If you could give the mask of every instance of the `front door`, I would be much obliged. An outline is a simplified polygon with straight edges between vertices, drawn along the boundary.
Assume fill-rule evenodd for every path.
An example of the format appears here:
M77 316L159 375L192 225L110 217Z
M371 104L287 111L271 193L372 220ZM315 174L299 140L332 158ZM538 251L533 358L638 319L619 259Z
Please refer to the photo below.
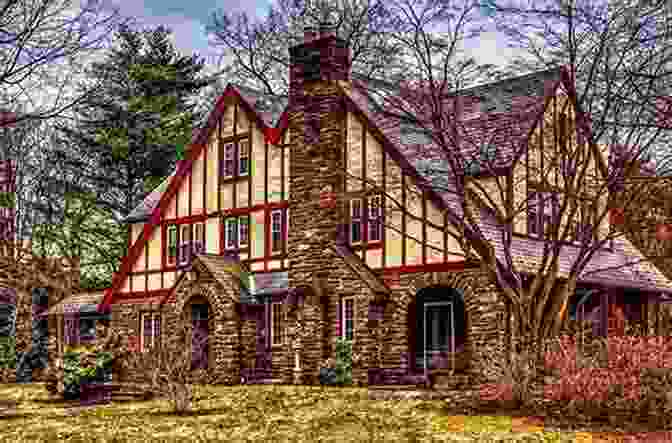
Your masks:
M208 304L193 304L192 309L192 364L191 362L192 369L208 369Z
M424 354L423 361L424 369L437 369L450 367L449 362L450 353L455 347L454 339L455 335L453 318L454 319L453 302L429 302L424 304L424 315L423 348Z

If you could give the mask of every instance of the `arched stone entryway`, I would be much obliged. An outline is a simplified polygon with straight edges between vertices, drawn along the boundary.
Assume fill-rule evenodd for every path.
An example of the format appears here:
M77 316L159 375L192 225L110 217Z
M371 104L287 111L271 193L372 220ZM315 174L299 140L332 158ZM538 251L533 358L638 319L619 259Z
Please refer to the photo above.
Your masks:
M410 345L415 370L454 369L456 352L462 355L466 341L466 316L464 300L460 291L450 287L437 285L421 289L417 294L415 302L409 308L409 315L415 316L410 325L412 329ZM458 358L458 369L464 369L466 362Z

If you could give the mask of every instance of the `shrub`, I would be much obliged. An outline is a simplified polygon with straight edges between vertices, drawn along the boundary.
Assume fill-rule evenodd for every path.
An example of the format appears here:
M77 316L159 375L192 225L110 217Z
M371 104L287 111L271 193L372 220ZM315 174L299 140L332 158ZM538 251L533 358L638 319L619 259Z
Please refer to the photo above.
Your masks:
M0 336L0 368L16 368L16 340L14 336Z
M352 384L352 345L350 341L339 337L336 344L336 356L335 373L336 383L340 385Z
M109 381L111 375L112 361L112 354L107 352L95 353L91 352L83 353L69 351L65 353L63 357L64 365L64 393L65 397L70 399L79 397L81 390L81 384L96 381Z
M546 387L546 396L555 400L560 400L589 407L601 415L605 409L616 412L635 413L639 412L668 415L672 410L672 398L670 392L672 385L672 343L663 341L661 336L657 338L635 337L613 337L601 341L602 353L607 355L606 364L599 365L599 358L579 354L576 344L570 337L564 337L558 340L560 350L546 353L545 364L549 367L558 371L556 383Z

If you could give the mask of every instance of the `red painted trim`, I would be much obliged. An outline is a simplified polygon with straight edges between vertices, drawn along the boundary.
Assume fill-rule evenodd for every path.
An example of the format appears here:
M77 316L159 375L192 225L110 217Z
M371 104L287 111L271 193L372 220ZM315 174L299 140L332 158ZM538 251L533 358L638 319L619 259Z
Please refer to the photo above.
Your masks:
M281 202L277 202L265 204L259 204L251 207L235 208L224 210L222 212L222 218L244 215L248 215L252 212L254 212L267 209L267 210L284 209L288 208L290 204L286 201Z
M386 275L396 273L410 273L425 272L460 271L464 270L466 267L466 261L460 261L459 262L437 263L421 265L409 265L393 267L389 267L382 270L383 275Z
M118 293L118 295L122 297L131 299L136 298L149 298L153 297L162 296L167 292L171 292L173 289L156 289L158 290L144 291L137 291L125 293Z
M199 215L194 215L181 217L170 219L164 219L162 222L163 225L174 224L180 225L181 224L191 224L201 222L205 222L209 218L207 214L201 214Z

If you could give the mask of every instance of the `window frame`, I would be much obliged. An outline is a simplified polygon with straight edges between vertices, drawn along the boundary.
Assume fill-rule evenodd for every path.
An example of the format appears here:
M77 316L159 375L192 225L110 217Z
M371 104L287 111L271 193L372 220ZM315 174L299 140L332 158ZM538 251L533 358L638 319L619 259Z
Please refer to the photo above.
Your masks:
M238 231L238 217L226 217L224 220L224 231L225 241L224 245L226 250L233 250L238 249L238 237L237 239ZM235 235L233 239L233 243L231 243L231 233L229 225L233 224L233 231L232 231Z
M233 141L224 143L223 150L223 160L222 167L223 169L220 174L222 178L232 178L236 176L236 168L237 162L236 149L236 145Z
M362 228L364 223L362 213L363 210L362 199L358 198L354 198L349 200L349 214L350 218L349 229L349 239L351 245L357 245L363 242ZM358 206L358 216L356 217L354 216L355 212L355 202ZM359 232L359 239L357 240L354 239L354 233ZM356 222L358 226L357 231L354 228Z
M355 297L351 296L347 297L342 297L340 309L341 309L340 317L341 321L341 326L340 330L341 334L341 338L354 342L355 320L356 316L355 311ZM348 302L351 302L352 306L352 316L350 320L352 322L351 331L351 336L352 337L348 338L348 326L347 310Z
M180 234L178 238L178 251L177 264L185 264L190 261L191 255L192 244L191 240L193 232L192 231L192 224L183 224L179 226ZM187 238L185 241L185 236Z
M243 215L238 217L237 222L237 231L238 229L237 238L237 243L239 248L248 247L249 245L249 215ZM243 242L243 231L245 231L245 242ZM242 227L245 226L245 229Z
M283 251L285 240L285 223L286 225L285 217L286 211L283 209L276 209L271 211L270 215L269 232L269 246L271 254L275 254L280 253ZM279 231L275 230L274 217L279 214ZM276 245L274 234L279 233L278 245Z
M205 253L205 222L198 222L193 225L192 232L192 238L193 236L192 245L192 254L195 255L198 253ZM197 252L196 244L199 242L201 243L201 251Z
M158 348L160 346L161 322L162 324L160 312L150 311L140 311L140 342L139 344L141 352L148 352L152 349ZM145 340L145 321L148 315L149 316L151 332L152 333L146 337L151 337L151 344L148 348Z
M367 241L371 243L376 243L382 241L382 225L381 221L382 217L382 197L379 195L374 195L369 197L367 211ZM377 238L372 238L371 233L374 232L377 234ZM376 213L374 216L374 209L376 209ZM373 226L376 230L371 230ZM377 204L373 203L377 201Z
M271 346L282 346L284 343L284 324L285 320L284 313L282 309L282 302L272 302L270 305L270 319L269 330L271 335L270 340ZM275 317L277 307L279 310L278 314L280 318L276 323ZM276 333L276 327L278 327L277 335Z
M178 251L179 247L179 230L177 224L169 224L167 227L167 249L166 247L167 260L169 264L173 264L177 262ZM171 245L171 233L174 233L173 240L174 238L174 244ZM174 250L174 254L171 256L171 246Z
M239 176L248 176L250 172L250 142L248 138L243 138L238 141L238 156L237 154L238 172L237 170ZM243 160L246 160L245 164L246 166L245 171L243 171ZM245 149L241 148L245 145Z

